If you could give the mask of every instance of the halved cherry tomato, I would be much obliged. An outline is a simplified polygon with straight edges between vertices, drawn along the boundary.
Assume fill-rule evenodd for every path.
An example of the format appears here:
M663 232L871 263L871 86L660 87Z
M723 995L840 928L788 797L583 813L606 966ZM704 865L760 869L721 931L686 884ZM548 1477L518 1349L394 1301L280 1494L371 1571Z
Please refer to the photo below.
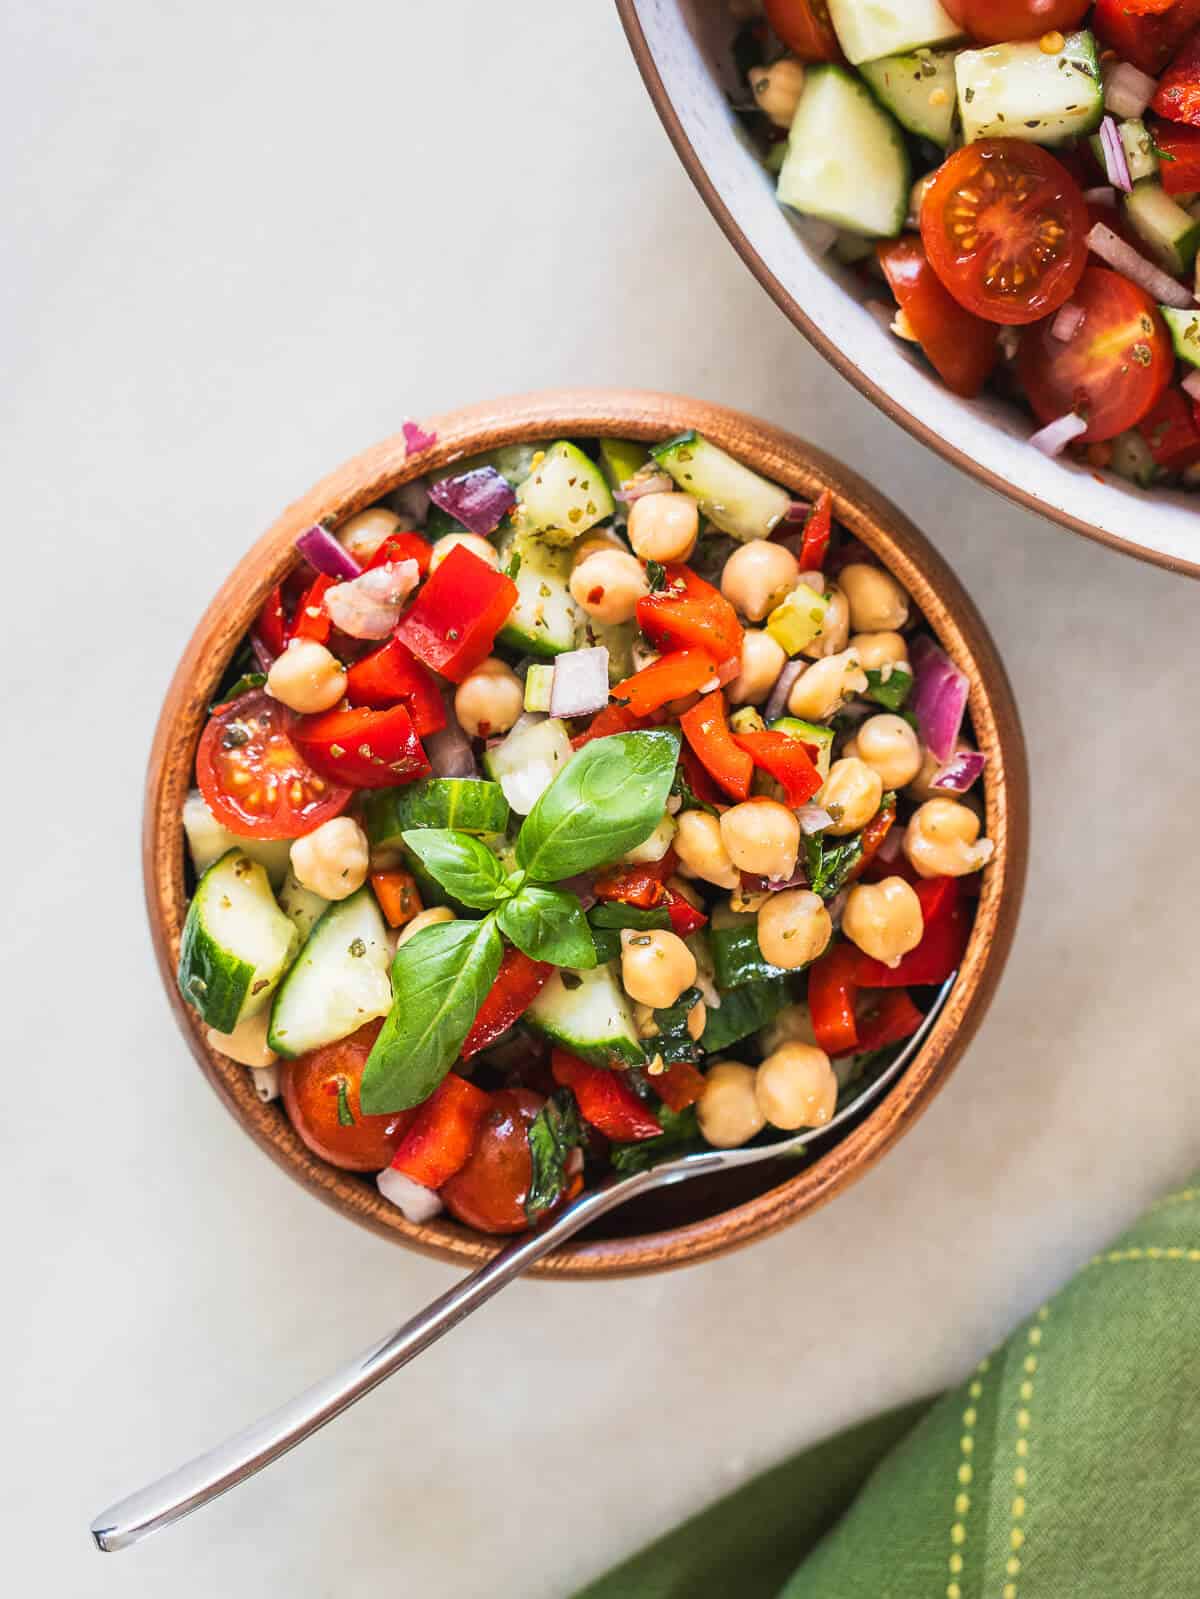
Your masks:
M960 395L973 398L980 393L999 357L996 326L966 310L948 291L930 265L922 241L917 236L907 236L895 241L885 241L877 247L878 258L897 302L920 346L948 388Z
M743 633L735 611L724 595L685 565L671 564L665 567L666 582L662 589L639 600L636 608L638 625L658 648L667 650L696 647L704 650L720 664L741 654Z
M285 647L287 631L281 584L277 584L270 592L255 624L255 629L260 639L273 656L280 654Z
M691 648L671 651L614 687L612 693L614 699L625 704L635 716L644 717L672 701L697 692L704 684L715 680L717 667L711 655L702 649Z
M384 539L375 554L367 564L365 569L370 570L389 563L409 559L416 560L421 578L428 574L432 555L432 547L428 540L412 531L401 531L389 535Z
M572 1089L584 1120L612 1140L622 1142L638 1141L660 1135L663 1129L651 1110L640 1099L623 1072L591 1065L565 1049L554 1048L551 1058L551 1067L555 1082Z
M300 1138L317 1156L339 1167L359 1171L377 1171L387 1166L416 1114L411 1109L382 1115L363 1115L359 1099L363 1068L383 1022L373 1021L342 1040L280 1063L280 1091L289 1119Z
M1090 25L1103 44L1150 76L1158 77L1188 33L1200 23L1200 0L1175 0L1166 9L1156 0L1096 0Z
M1164 157L1160 163L1159 176L1164 191L1172 196L1200 190L1200 127L1168 122L1152 124L1151 136Z
M1179 388L1168 388L1154 407L1137 426L1146 441L1156 464L1168 472L1182 471L1200 461L1200 429L1197 425L1197 407Z
M328 640L331 629L331 620L323 604L325 594L338 580L325 574L319 573L300 599L287 634L288 640L302 639L324 644Z
M292 735L297 748L319 774L328 780L361 788L380 788L396 786L430 774L430 764L415 731L409 712L402 704L386 710L357 709L335 710L297 719Z
M351 666L347 675L347 695L352 705L382 709L401 702L408 710L418 736L423 737L446 726L446 710L436 679L426 666L416 658L398 638L393 637L384 645Z
M1158 89L1151 106L1158 114L1175 122L1200 127L1200 33L1186 40L1159 81Z
M196 758L197 780L206 803L218 820L239 836L282 839L300 837L345 810L353 790L316 771L294 739L298 720L293 712L259 689L215 709L201 737Z
M528 1226L524 1206L533 1172L527 1132L544 1105L543 1097L526 1089L505 1089L492 1094L473 1149L464 1166L440 1188L441 1198L452 1215L464 1224L489 1233L516 1233Z
M1037 145L1018 139L987 139L966 146L951 155L933 177L921 207L921 235L932 267L955 300L973 314L995 323L1020 326L1044 318L1069 300L1086 266L1089 220L1081 189L1062 164Z
M992 44L1039 38L1047 32L1072 29L1082 20L1092 0L943 0L944 7L950 15L977 43Z
M1124 276L1100 267L1088 267L1071 301L1085 314L1069 341L1055 336L1051 320L1023 334L1016 370L1035 415L1046 424L1073 411L1089 424L1080 442L1101 442L1137 425L1160 399L1173 371L1174 359L1170 336L1151 296Z
M830 19L827 0L766 0L766 12L771 28L790 51L802 60L812 62L842 60L842 52Z

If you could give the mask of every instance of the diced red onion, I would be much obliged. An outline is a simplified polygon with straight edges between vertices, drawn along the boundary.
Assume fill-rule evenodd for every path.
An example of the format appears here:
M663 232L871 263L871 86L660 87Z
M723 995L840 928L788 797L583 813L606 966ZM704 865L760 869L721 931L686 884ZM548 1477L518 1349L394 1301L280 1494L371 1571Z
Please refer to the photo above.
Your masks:
M1051 325L1051 331L1054 337L1065 343L1072 339L1084 321L1085 313L1083 308L1069 302L1057 312Z
M549 711L552 717L568 718L595 713L607 705L609 697L608 649L604 645L565 652L556 656Z
M278 1066L273 1063L262 1067L254 1067L250 1069L256 1095L261 1102L269 1103L281 1097L278 1079Z
M815 804L808 804L799 808L796 813L801 829L805 834L810 835L823 831L833 824L833 818L828 811Z
M1189 309L1194 303L1194 296L1167 273L1149 261L1105 224L1095 223L1088 236L1087 242L1090 249L1115 270L1134 281L1160 303L1181 309Z
M948 761L953 753L966 710L969 686L967 678L932 640L922 635L914 641L910 653L914 679L910 708L916 716L922 741L940 763Z
M402 425L402 432L406 447L406 458L436 446L438 439L437 432L425 430L418 424L406 418Z
M445 778L471 778L478 775L470 739L457 719L452 696L446 695L446 727L424 736L422 742L434 775Z
M1182 388L1193 399L1200 402L1200 369L1191 371L1182 381Z
M1049 458L1057 457L1075 439L1087 431L1088 423L1074 413L1056 419L1032 435L1029 441L1031 445Z
M614 499L630 505L642 497L653 494L674 491L676 487L674 480L667 473L653 472L644 474L639 473L624 482L613 494Z
M470 471L460 476L441 479L428 487L429 498L471 532L480 535L487 535L494 531L516 502L516 496L510 484L493 466L488 465Z
M362 574L362 567L354 558L324 526L316 524L296 539L296 547L314 569L319 573L342 580L353 580Z
M1084 191L1083 198L1088 204L1115 207L1116 203L1116 191L1111 185L1103 185L1094 187Z
M436 1191L419 1184L405 1174L389 1166L379 1173L376 1178L377 1187L381 1195L400 1210L409 1221L418 1224L426 1223L442 1211L443 1205Z
M1142 116L1157 90L1157 81L1128 62L1122 61L1104 71L1103 76L1105 108L1121 119L1138 118Z
M784 514L784 523L798 523L803 524L807 519L813 508L811 501L793 500Z
M930 788L938 791L960 795L968 792L981 775L986 765L986 755L982 752L962 748L950 757L931 781Z
M718 687L725 687L739 676L741 671L741 655L730 658L719 665L716 671L716 681Z
M1121 137L1115 121L1111 115L1106 115L1100 124L1099 137L1107 176L1114 188L1125 193L1131 193L1133 186Z
M250 645L259 669L265 674L269 674L276 658L263 641L256 630L250 632Z
M802 657L788 661L783 667L767 700L764 712L764 718L769 724L785 713L790 692L796 681L803 673L810 663Z
M395 627L406 599L419 582L419 569L416 560L407 559L370 569L352 581L338 584L326 591L323 604L335 626L351 637L361 639L385 638Z
M886 864L890 864L899 858L902 847L904 831L903 827L894 824L889 829L876 853L878 859Z

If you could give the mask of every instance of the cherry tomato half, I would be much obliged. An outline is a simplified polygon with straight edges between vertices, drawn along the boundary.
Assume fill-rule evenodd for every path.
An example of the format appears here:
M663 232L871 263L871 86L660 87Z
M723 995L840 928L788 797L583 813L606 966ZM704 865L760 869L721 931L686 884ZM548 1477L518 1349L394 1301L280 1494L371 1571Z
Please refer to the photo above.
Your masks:
M841 49L830 19L827 0L766 0L767 18L773 30L790 51L804 61L836 61L842 58Z
M1088 213L1079 186L1059 161L1036 145L1019 139L980 140L953 153L935 174L922 202L921 231L929 260L941 281L963 307L988 321L1010 325L1031 324L1061 307L1072 295L1087 262Z
M930 266L921 240L911 235L879 244L876 252L891 289L923 351L944 382L955 393L970 398L979 394L999 358L996 326L970 313L951 296Z
M416 1112L408 1110L382 1115L363 1115L359 1098L363 1068L383 1022L373 1021L341 1040L280 1064L280 1088L285 1109L299 1137L317 1156L341 1168L358 1171L378 1171L387 1166Z
M1073 29L1087 13L1092 0L943 0L944 6L951 16L976 42L988 44L1035 39L1050 31Z
M1159 400L1173 372L1174 360L1170 337L1153 300L1141 288L1119 274L1100 267L1088 267L1071 301L1085 314L1072 338L1065 341L1054 335L1052 318L1023 334L1016 370L1036 416L1045 424L1074 410L1089 423L1079 442L1089 443L1107 440L1138 424Z
M529 1226L524 1209L532 1171L527 1131L545 1103L543 1097L527 1089L505 1089L492 1094L492 1105L485 1116L473 1152L461 1170L441 1186L440 1195L449 1213L466 1225L491 1233L515 1233Z
M280 839L300 837L344 810L351 797L351 788L334 784L316 773L292 741L297 718L288 708L259 689L215 709L200 739L196 760L197 781L210 811L231 831L241 836Z

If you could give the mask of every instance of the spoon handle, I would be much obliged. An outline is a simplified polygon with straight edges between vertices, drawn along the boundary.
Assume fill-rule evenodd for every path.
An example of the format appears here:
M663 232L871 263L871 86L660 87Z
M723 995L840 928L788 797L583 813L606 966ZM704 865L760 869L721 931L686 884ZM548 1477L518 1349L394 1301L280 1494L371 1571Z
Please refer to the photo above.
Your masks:
M326 1424L439 1339L554 1248L611 1209L662 1180L652 1169L585 1193L539 1231L522 1236L391 1333L334 1373L223 1443L104 1510L90 1525L98 1549L111 1553L131 1546L151 1533L177 1521L266 1467Z

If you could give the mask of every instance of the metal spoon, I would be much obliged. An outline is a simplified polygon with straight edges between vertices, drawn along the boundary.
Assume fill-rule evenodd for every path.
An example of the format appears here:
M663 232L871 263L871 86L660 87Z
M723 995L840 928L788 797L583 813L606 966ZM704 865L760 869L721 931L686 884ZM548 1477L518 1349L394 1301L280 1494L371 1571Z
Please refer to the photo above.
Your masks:
M954 980L953 975L943 986L920 1028L885 1071L823 1126L773 1144L687 1154L632 1175L612 1177L600 1187L585 1193L539 1230L519 1238L400 1327L333 1374L225 1442L106 1509L90 1525L98 1549L113 1553L176 1521L249 1478L307 1438L436 1341L523 1272L583 1228L636 1196L695 1177L752 1165L795 1154L828 1135L881 1094L916 1054L941 1010Z

